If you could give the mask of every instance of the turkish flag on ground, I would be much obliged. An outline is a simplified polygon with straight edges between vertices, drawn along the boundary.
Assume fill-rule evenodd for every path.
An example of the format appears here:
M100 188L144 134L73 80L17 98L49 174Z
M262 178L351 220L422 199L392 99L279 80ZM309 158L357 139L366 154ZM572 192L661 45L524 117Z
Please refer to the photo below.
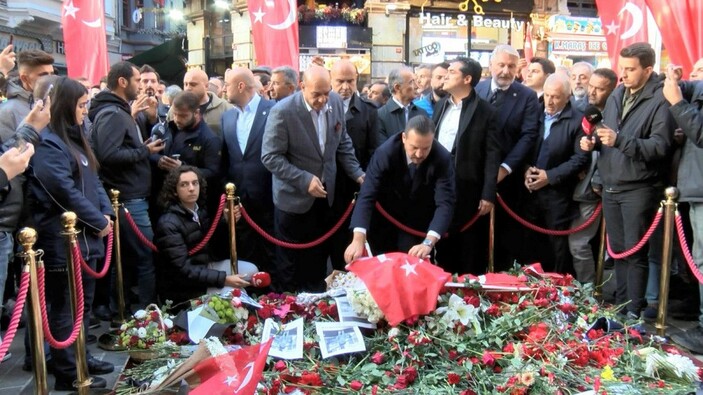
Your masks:
M252 27L253 42L256 58L256 64L261 65L266 65L274 68L280 66L289 66L296 70L299 70L299 44L297 0L247 0L247 4Z
M100 79L108 74L109 66L106 45L106 37L104 17L103 1L87 0L64 0L62 11L62 20L64 44L68 76L72 78L85 77L94 85L99 84Z
M611 67L615 72L619 74L618 64L619 54L622 48L637 42L648 42L647 17L647 8L644 0L596 0L597 9L603 26L605 29L605 33L609 57L611 61Z
M692 70L694 62L703 57L703 15L703 0L645 0L661 33L663 43L668 52L671 63L682 66L684 73L686 79Z
M194 371L202 383L188 393L192 395L206 395L235 394L242 395L255 394L257 386L260 380L273 339L272 337L266 343L249 346L223 355L207 358L194 367Z
M347 265L347 269L352 272L362 280L385 316L390 326L396 326L404 320L417 315L427 314L435 310L438 296L445 283L451 279L451 275L428 261L402 253L389 253L369 258L361 258Z

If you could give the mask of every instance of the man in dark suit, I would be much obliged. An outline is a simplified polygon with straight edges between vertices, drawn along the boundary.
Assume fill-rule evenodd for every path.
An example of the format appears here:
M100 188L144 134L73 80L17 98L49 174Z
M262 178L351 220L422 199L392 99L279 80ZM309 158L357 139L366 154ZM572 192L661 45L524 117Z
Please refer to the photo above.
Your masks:
M354 64L348 60L338 60L331 69L331 79L332 89L343 99L347 132L351 139L355 154L363 170L365 170L374 151L378 145L376 129L377 123L377 105L373 102L360 96L357 91L357 85L358 73ZM358 184L341 172L337 173L334 209L337 216L341 216L345 211L353 198L354 193L358 191ZM339 270L344 270L344 251L350 240L350 235L348 229L349 222L347 221L332 238L332 251L331 260L333 268Z
M578 214L576 202L572 198L573 191L578 179L578 174L587 167L591 155L580 149L579 140L583 133L580 125L584 114L570 104L570 84L568 78L560 74L552 74L546 80L544 86L544 104L540 119L540 137L532 152L530 160L531 164L524 173L524 185L530 193L528 200L528 220L550 229L561 230L568 229L572 221ZM541 251L534 257L540 261L546 270L565 274L574 272L567 236L551 236L542 238L547 239L552 251ZM546 244L537 242L530 245L537 246ZM539 236L532 239L538 241Z
M411 118L417 115L423 115L427 116L427 113L413 104L417 87L413 71L408 66L390 71L388 79L388 86L392 94L391 99L382 107L378 111L378 133L379 143L382 143L392 136L405 130L406 122Z
M532 149L538 136L539 103L534 91L515 81L519 56L516 50L508 45L497 45L492 54L490 62L491 79L482 81L476 87L476 91L480 97L490 102L497 110L499 139L502 149L502 162L498 170L499 192L513 209L520 211L519 204L523 192L521 170L527 156ZM501 209L496 212L496 269L506 269L511 267L513 260L521 256L522 231ZM509 176L516 171L517 175Z
M482 216L488 213L494 208L498 167L501 159L500 147L496 128L498 123L495 109L487 102L479 97L474 89L481 77L482 67L476 60L465 58L457 58L449 64L442 88L450 95L437 103L434 119L437 129L436 138L451 154L456 176L457 201L449 237L443 240L437 247L437 263L448 271L454 273L480 273L484 271L487 254L486 244L481 242L487 233L487 221L481 221L460 234L460 229L478 212Z
M355 236L345 252L345 261L350 262L362 256L365 246L367 231L378 240L375 246L373 236L371 242L374 253L398 251L408 251L408 254L422 258L428 257L437 241L447 230L451 222L455 198L454 172L449 152L434 139L434 124L428 117L421 115L409 120L405 131L392 137L379 147L369 163L366 180L362 186L352 217L351 226ZM420 230L428 230L424 238L408 234L396 228L388 229L375 227L371 220L376 201L380 203L393 217L409 227Z
M248 213L256 223L269 233L273 233L273 213L272 180L271 174L261 162L261 150L264 131L268 116L275 102L264 99L257 94L257 80L250 70L242 68L235 68L226 75L226 87L228 100L236 107L223 114L221 127L223 133L222 170L226 182L233 182L236 187L236 192ZM273 263L274 255L273 245L262 238L244 221L237 221L237 257L255 263L262 271L269 271Z
M359 183L363 182L364 174L355 156L351 140L346 132L344 108L340 96L331 91L330 74L321 66L312 66L305 71L301 91L284 99L272 108L265 128L262 150L262 162L273 175L274 227L277 238L292 242L309 242L317 239L330 229L335 221L331 207L334 201L337 166L338 161L344 172ZM273 284L276 291L323 291L325 287L326 265L330 250L328 241L316 247L300 250L277 248Z

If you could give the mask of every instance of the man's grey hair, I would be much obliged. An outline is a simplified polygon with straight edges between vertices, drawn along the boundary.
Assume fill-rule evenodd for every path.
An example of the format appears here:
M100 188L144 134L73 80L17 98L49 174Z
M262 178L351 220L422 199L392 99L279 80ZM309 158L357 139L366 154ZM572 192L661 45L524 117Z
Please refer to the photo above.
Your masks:
M571 86L570 81L568 77L560 73L555 73L549 75L546 79L544 85L545 89L549 85L561 85L561 89L563 94L567 97L571 95Z
M588 69L590 75L591 74L592 75L595 70L595 67L591 64L587 62L583 61L581 61L572 65L571 70L572 71L578 67L584 67Z
M178 93L182 92L182 89L177 85L169 85L165 90L163 95L170 101L173 100Z
M433 66L428 64L421 64L417 66L416 65L415 72L416 73L421 70L426 69L432 71Z
M517 50L511 46L506 44L502 44L496 46L491 54L491 59L493 59L497 54L501 53L505 53L512 56L519 58L520 56Z
M391 92L392 93L396 92L394 86L397 84L401 85L405 82L403 76L400 74L404 71L410 71L412 74L412 70L406 66L404 66L399 68L391 70L388 76L388 87Z
M283 75L286 83L296 87L298 86L298 77L299 73L289 66L281 66L272 70L272 74L276 74L279 73Z

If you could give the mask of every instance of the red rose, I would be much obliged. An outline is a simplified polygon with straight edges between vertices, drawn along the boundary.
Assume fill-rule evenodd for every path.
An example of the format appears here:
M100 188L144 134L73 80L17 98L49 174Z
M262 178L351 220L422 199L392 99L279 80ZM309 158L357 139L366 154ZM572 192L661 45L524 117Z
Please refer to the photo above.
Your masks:
M452 372L450 372L449 374L448 372L447 380L450 385L455 385L459 384L461 380L461 376L456 373Z
M282 360L280 360L275 363L274 368L275 370L280 372L281 371L285 370L287 367L286 363Z
M363 385L360 381L356 380L353 380L350 384L350 388L355 391L359 391L363 386Z
M385 358L384 354L380 352L377 351L371 358L371 361L376 364L379 365L383 363Z

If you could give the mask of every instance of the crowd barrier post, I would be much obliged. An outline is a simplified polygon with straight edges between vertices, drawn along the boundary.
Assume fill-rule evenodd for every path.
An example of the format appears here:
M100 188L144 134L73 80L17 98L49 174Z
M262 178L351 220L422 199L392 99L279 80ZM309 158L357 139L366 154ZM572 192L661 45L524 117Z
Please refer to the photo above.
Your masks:
M489 214L489 224L488 247L488 261L487 272L491 273L495 271L494 262L495 257L494 253L495 243L495 207L493 207Z
M118 313L118 322L121 324L125 322L125 305L123 275L121 261L121 252L120 233L119 229L120 224L119 213L120 208L119 199L120 192L112 188L110 191L112 207L115 214L115 218L113 225L114 254L116 273L116 282Z
M228 218L230 253L230 259L231 271L233 275L238 274L238 264L236 246L236 228L235 205L237 199L235 195L236 188L233 183L227 183L225 187L226 196L228 212Z
M605 216L603 215L601 219L600 229L599 236L599 245L598 254L596 262L595 284L594 293L594 297L599 300L603 299L602 298L602 289L604 278L604 267L606 244L606 225Z
M661 268L659 292L659 302L657 318L655 325L658 336L664 336L666 328L666 318L668 299L670 275L670 270L674 238L674 223L677 206L676 199L678 196L678 190L674 187L670 187L665 190L666 201L663 201L664 211L663 243L662 247Z
M69 292L74 320L77 314L78 303L84 303L84 300L78 300L76 278L77 274L73 262L73 249L77 242L77 234L79 233L75 228L77 217L74 212L65 212L61 217L63 228L62 235L66 236L68 278ZM77 375L77 381L73 385L77 387L79 395L87 395L92 379L89 377L86 357L85 334L85 330L84 325L81 325L79 330L77 339L75 343L75 356Z
M44 346L44 336L43 331L38 287L37 266L42 264L40 259L38 263L36 258L37 254L33 247L37 239L37 232L31 228L23 228L18 235L18 239L23 248L21 255L25 261L25 265L22 271L29 272L30 278L30 303L29 326L32 348L31 346L33 368L35 384L35 394L48 395L47 371L45 359Z

